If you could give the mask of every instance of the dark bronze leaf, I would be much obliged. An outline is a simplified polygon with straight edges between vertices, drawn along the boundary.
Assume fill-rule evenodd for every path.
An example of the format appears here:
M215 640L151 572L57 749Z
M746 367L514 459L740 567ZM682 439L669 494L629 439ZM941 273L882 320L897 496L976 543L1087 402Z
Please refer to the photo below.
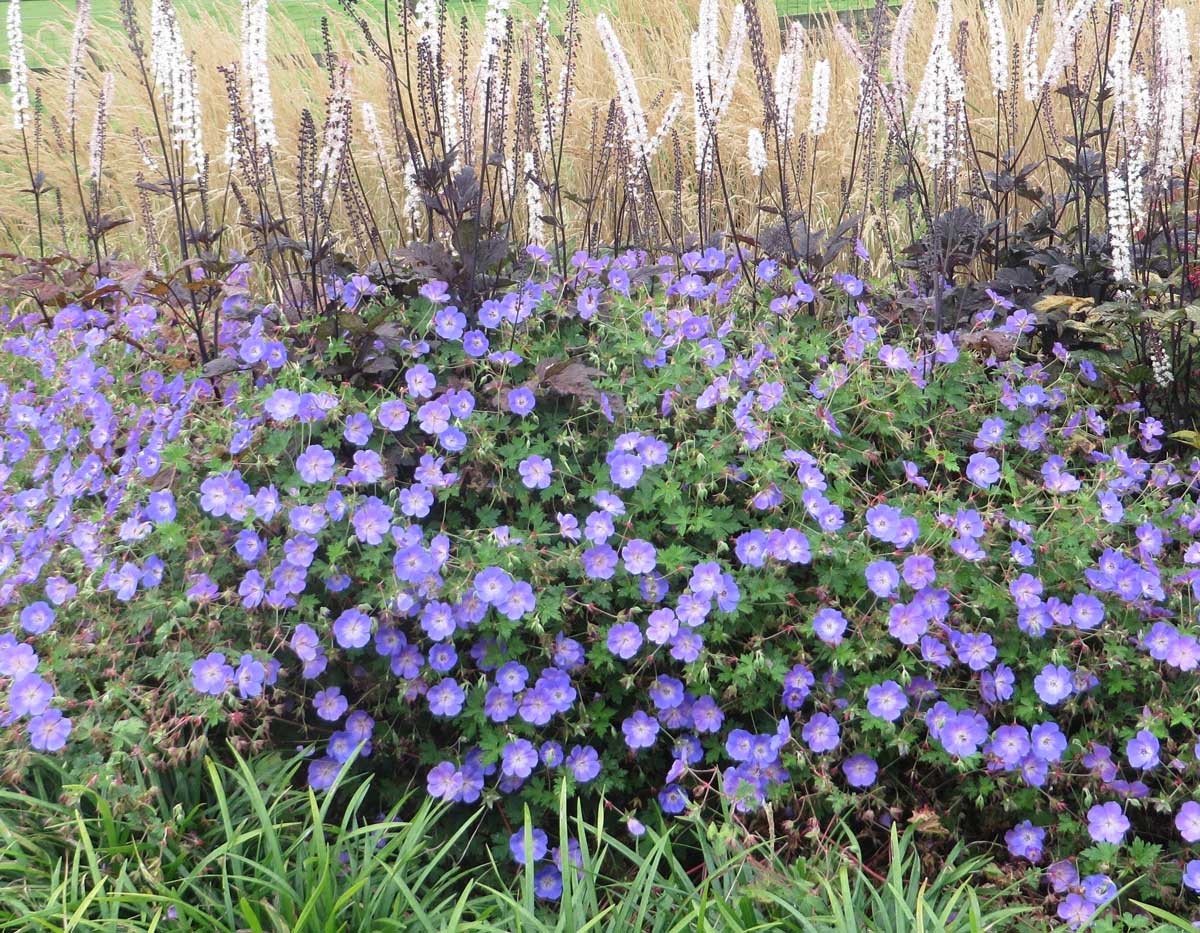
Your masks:
M554 357L539 363L535 368L533 384L536 390L546 391L551 394L599 404L603 394L595 384L594 379L605 375L602 371L577 361L565 361ZM621 398L609 395L609 401L615 413L624 413L624 407Z

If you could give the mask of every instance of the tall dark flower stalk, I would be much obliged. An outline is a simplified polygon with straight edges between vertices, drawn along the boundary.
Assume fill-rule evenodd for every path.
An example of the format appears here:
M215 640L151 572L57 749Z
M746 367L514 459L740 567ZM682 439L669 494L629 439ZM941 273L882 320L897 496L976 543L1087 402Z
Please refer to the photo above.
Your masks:
M27 191L34 198L34 213L36 221L39 257L45 259L45 235L41 200L48 192L45 176L40 167L42 132L40 95L36 92L32 102L30 98L29 73L25 49L20 0L10 0L6 18L6 28L10 60L9 94L12 113L12 127L20 133L25 168L29 183ZM32 152L30 142L30 128L33 136Z

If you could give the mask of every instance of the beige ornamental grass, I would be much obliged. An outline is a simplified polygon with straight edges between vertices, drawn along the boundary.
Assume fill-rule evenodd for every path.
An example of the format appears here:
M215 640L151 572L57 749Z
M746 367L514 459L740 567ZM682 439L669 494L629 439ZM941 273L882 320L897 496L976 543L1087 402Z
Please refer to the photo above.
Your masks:
M887 21L873 40L869 10L845 27L833 16L781 29L770 1L755 4L759 33L747 29L746 7L731 0L668 0L650 13L641 1L613 0L601 16L580 13L572 65L573 93L559 150L545 128L562 133L563 118L545 105L563 79L567 45L555 38L539 43L539 29L558 37L564 24L551 10L549 28L495 0L481 20L461 29L430 0L420 1L384 29L378 3L362 15L379 45L390 35L400 71L389 74L356 24L331 1L327 37L303 34L267 0L223 1L184 10L156 0L136 7L143 61L159 93L153 112L142 87L142 65L123 30L90 22L84 2L76 25L62 24L56 41L71 49L62 67L30 76L20 58L35 38L14 41L13 82L8 86L15 128L0 133L0 207L8 249L32 253L38 238L24 155L31 93L42 100L46 129L38 163L65 202L63 224L68 244L78 253L83 224L73 191L76 165L87 175L87 133L107 80L113 90L104 114L103 211L137 220L112 232L106 245L134 257L147 253L147 227L169 228L174 209L160 197L147 199L144 182L164 159L156 141L160 126L192 174L205 173L215 223L227 226L223 247L255 249L241 202L231 194L239 146L271 151L279 202L293 205L303 192L298 159L303 112L320 128L319 169L348 158L383 242L396 244L431 234L419 189L421 172L394 118L416 124L419 109L435 108L452 157L478 163L486 85L509 88L487 119L507 136L488 140L505 155L492 170L531 242L583 236L585 189L598 161L597 142L614 112L637 172L629 180L658 195L645 214L679 212L685 229L717 230L758 223L786 197L817 227L861 212L863 239L896 238L913 220L885 191L900 137L909 135L930 177L944 174L949 196L968 187L990 153L1020 145L1029 163L1059 152L1072 129L1069 102L1054 90L1091 74L1091 64L1115 47L1126 61L1109 60L1104 73L1117 88L1122 128L1112 143L1135 226L1144 197L1141 165L1158 184L1194 152L1197 30L1200 0L1160 5L1152 26L1130 36L1128 22L1141 22L1142 5L1073 0L1060 17L1038 16L1036 0L910 0L880 13ZM362 241L353 208L330 186L329 228L339 247L354 256ZM236 88L252 139L232 139L230 85ZM567 227L549 232L534 213L561 203ZM422 85L421 62L442 62L440 87ZM1053 162L1045 162L1034 182L1054 188ZM524 68L529 114L520 117L518 86ZM548 192L544 178L557 165L562 192ZM20 6L9 5L8 30L20 33ZM535 139L520 145L521 118ZM599 231L615 221L591 216Z

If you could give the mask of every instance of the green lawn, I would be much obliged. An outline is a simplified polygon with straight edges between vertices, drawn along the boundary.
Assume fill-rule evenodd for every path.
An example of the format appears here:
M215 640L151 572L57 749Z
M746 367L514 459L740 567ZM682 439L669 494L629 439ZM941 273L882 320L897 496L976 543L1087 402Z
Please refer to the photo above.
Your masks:
M56 64L65 56L75 12L75 0L22 0L22 16L30 66L37 67ZM289 20L299 25L307 35L319 36L320 19L324 14L334 21L345 16L333 0L271 0L272 15L280 21ZM776 0L780 13L786 15L803 15L828 10L842 11L870 6L871 0ZM237 20L239 0L175 0L179 9L198 8L209 10L228 9L231 27ZM93 16L97 22L113 25L119 24L119 0L93 0ZM450 0L451 15L455 18L464 15L482 17L487 0ZM8 69L7 32L0 27L0 69ZM540 5L540 0L514 0L513 6L535 9ZM364 6L382 8L383 0L361 0ZM599 7L604 0L584 0L585 6ZM7 0L0 0L0 14L7 13ZM564 0L553 0L556 6L564 5Z
M24 32L27 38L28 56L31 68L59 62L69 46L76 5L75 0L23 0L21 8ZM271 0L271 16L278 21L291 21L317 40L322 16L328 16L331 21L346 20L346 16L333 0ZM202 9L208 12L227 11L232 28L236 25L240 0L176 0L177 10ZM120 23L119 0L93 0L93 17L96 22L116 26ZM486 8L486 0L450 0L450 15L456 19L462 15L482 17ZM8 68L8 45L7 32L0 24L0 69ZM540 0L514 0L513 6L535 9L540 5ZM363 7L382 9L383 0L360 0ZM7 0L0 0L0 16L7 14ZM597 0L584 0L590 5L596 5ZM557 6L563 0L553 0Z

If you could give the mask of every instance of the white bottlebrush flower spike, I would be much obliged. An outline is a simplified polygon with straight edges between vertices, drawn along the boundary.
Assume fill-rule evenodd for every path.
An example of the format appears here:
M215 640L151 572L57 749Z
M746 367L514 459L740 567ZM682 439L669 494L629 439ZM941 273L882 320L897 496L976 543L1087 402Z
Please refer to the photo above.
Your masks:
M1131 65L1133 54L1133 38L1131 18L1129 12L1123 12L1117 19L1112 38L1107 67L1107 80L1112 93L1114 121L1124 144L1128 145L1127 134L1131 132L1134 110L1132 96L1132 83L1133 71Z
M150 144L146 137L138 127L134 127L133 133L135 142L144 166L150 171L156 173L160 171L159 163L150 150Z
M1135 132L1130 144L1127 173L1129 209L1132 225L1135 230L1143 230L1143 221L1146 185L1143 177L1149 156L1151 128L1150 90L1145 76L1136 72L1131 78L1131 95Z
M835 37L845 53L847 60L855 68L858 91L856 106L866 111L873 106L873 96L868 95L868 66L867 57L856 37L840 21L834 23L833 30ZM860 125L868 125L871 119L863 113L854 121Z
M336 190L342 165L342 157L349 141L351 110L350 98L351 94L348 65L342 61L333 74L332 86L328 100L327 113L322 136L322 144L317 157L315 168L317 183L323 197L328 200Z
M73 132L78 119L78 91L84 68L83 60L90 28L91 0L78 0L77 12L68 62L66 82L65 107L69 129Z
M544 247L546 242L545 235L545 224L542 218L544 212L542 194L541 189L537 181L537 174L534 154L530 151L526 151L524 155L525 195L528 224L529 245Z
M608 58L616 82L618 101L624 118L627 141L634 156L640 159L648 158L650 139L646 115L628 60L607 16L602 13L597 16L596 24L602 46Z
M180 137L185 145L193 168L198 172L204 171L205 163L199 102L197 70L193 57L188 56L181 65L180 96Z
M1157 185L1168 183L1183 152L1184 115L1189 106L1194 113L1197 106L1196 96L1189 97L1193 76L1186 10L1178 8L1162 8L1159 12L1159 45L1155 81L1154 117L1157 142L1153 164L1153 178Z
M416 170L413 162L411 158L405 161L403 176L403 183L405 195L404 204L404 211L412 227L414 237L418 236L420 231L423 202L416 178Z
M20 0L10 0L6 23L10 62L10 79L9 92L13 117L13 129L24 130L30 105L28 89L28 73L23 34Z
M1094 6L1098 0L1077 0L1064 17L1055 17L1056 32L1055 38L1042 75L1041 92L1050 91L1053 83L1062 79L1062 73L1072 55L1077 37Z
M758 128L752 128L748 135L748 160L752 174L756 177L760 177L764 172L767 166L767 156L763 134Z
M115 88L114 74L110 71L105 73L95 111L89 147L89 178L93 184L98 183L102 175L107 135L107 123L110 116L110 110Z
M912 109L919 118L927 108L929 100L937 95L936 86L940 67L938 59L942 48L949 45L952 16L952 3L948 0L939 0L930 47L923 72L922 81L918 88Z
M459 131L461 102L455 87L453 73L450 69L446 69L441 89L440 115L443 140L447 151L453 150L453 165L457 168L461 163L462 156L459 146L460 138Z
M1028 102L1034 102L1038 100L1041 94L1041 81L1038 62L1038 51L1040 14L1035 14L1033 18L1027 27L1022 46L1022 86L1024 99Z
M415 31L418 43L426 45L431 53L431 57L435 58L441 51L438 43L439 33L439 17L438 0L416 0L413 12Z
M1119 281L1125 281L1132 278L1132 227L1125 181L1119 168L1115 167L1109 170L1107 182L1108 192L1107 217L1111 246L1114 277Z
M740 3L735 7L726 46L722 54L719 42L719 9L717 0L702 0L697 29L691 36L690 54L696 139L696 171L708 171L712 166L717 127L731 100L747 37L747 26L744 7Z
M1112 92L1112 123L1119 146L1126 154L1126 171L1120 179L1121 188L1128 201L1128 215L1133 229L1137 229L1144 199L1143 170L1145 166L1149 139L1149 95L1145 78L1134 71L1132 65L1134 49L1132 16L1124 11L1116 20L1107 67L1107 80Z
M509 0L488 0L485 16L484 29L477 74L478 85L485 85L496 73L498 60L506 28Z
M391 159L385 145L374 104L364 100L360 106L364 133L379 164L385 169L391 164Z
M196 68L184 45L173 5L170 0L156 0L151 9L151 45L150 56L151 74L164 99L172 142L184 149L196 171L203 171L204 161ZM227 151L234 145L227 141Z
M824 134L828 123L828 116L831 74L829 60L823 59L816 62L813 67L810 112L809 129L809 135L815 139Z
M652 158L661 146L666 136L682 109L682 94L677 92L673 97L667 108L657 131L651 140L647 152L647 159Z
M173 71L175 58L182 50L178 47L176 30L171 22L173 18L173 10L168 0L152 0L150 11L150 46L149 61L151 77L157 86L165 95L169 95L173 79Z
M781 131L785 141L791 139L795 134L795 113L800 97L800 89L802 82L804 29L798 22L791 21L789 25L786 40L774 73L774 93L781 120Z
M279 144L274 117L268 54L268 0L243 0L242 31L242 70L245 77L250 111L257 147L277 148Z
M241 138L240 126L231 119L226 123L224 139L225 143L222 159L231 173L236 171L241 164L241 150L245 142Z
M988 62L994 93L998 96L1007 92L1009 81L1009 48L1003 13L1000 7L1000 0L984 0L983 9L988 35Z
M957 173L961 138L964 126L965 81L956 61L951 43L952 7L950 0L940 0L937 15L933 39L922 81L913 105L914 122L921 135L923 154L927 165L934 170L943 170L951 177Z
M907 55L908 43L912 32L917 0L905 0L895 20L889 52L889 66L894 87L898 96L902 99L907 97L909 89L907 79L908 60Z

